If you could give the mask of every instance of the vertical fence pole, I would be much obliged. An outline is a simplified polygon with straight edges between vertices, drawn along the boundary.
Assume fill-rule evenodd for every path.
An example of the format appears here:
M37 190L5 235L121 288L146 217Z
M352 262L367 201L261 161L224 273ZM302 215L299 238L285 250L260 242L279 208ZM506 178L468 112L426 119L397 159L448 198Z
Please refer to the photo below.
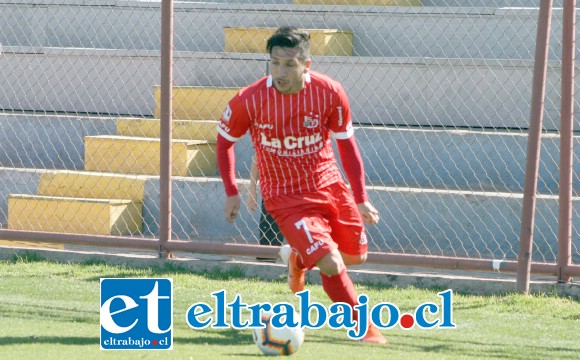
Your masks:
M573 135L574 101L575 26L576 10L576 0L566 0L563 6L562 53L561 107L560 152L559 206L558 239L558 282L571 282L571 276L566 273L567 266L571 265L572 213L573 169Z
M518 259L517 280L517 290L522 293L528 293L530 276L534 221L539 163L543 115L547 67L547 61L552 11L552 0L541 0L539 9L532 91L531 109L526 160L525 183L524 187L520 238L520 247Z
M171 220L172 216L171 203L171 177L172 153L171 149L172 95L173 41L173 0L162 0L161 15L161 65L160 110L160 223L159 258L168 258L172 255L166 250L166 244L171 238Z

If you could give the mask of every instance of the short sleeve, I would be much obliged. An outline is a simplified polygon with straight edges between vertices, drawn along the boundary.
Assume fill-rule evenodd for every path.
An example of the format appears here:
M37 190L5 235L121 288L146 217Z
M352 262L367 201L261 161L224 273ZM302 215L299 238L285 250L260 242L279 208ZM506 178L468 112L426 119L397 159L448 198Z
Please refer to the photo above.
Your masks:
M226 108L222 114L218 126L218 133L228 140L236 143L248 131L250 122L248 113L244 104L244 102L239 91L229 102Z
M336 98L331 106L330 115L330 128L332 137L338 139L349 139L354 133L352 125L350 106L347 95L342 86L338 83L336 83Z

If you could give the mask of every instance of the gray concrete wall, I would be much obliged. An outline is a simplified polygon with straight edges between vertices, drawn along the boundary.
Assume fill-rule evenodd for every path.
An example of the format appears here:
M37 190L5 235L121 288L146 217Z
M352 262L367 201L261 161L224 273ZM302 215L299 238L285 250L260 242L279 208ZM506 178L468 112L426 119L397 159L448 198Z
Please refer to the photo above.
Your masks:
M486 7L490 8L511 7L524 7L535 8L539 7L540 0L420 0L423 6L452 7ZM554 0L553 3L554 8L561 8L565 0Z
M521 214L521 195L490 193L412 189L401 187L371 187L368 196L380 212L382 220L377 227L368 227L371 251L397 252L452 256L466 256L476 258L512 259L517 258L519 235L519 221ZM175 178L172 185L173 195L173 218L172 223L173 239L196 239L256 244L259 214L248 212L243 206L234 225L227 223L223 216L222 208L225 197L221 181L216 178ZM534 260L551 262L555 260L557 251L557 197L540 196L537 201L537 213L534 232ZM0 179L4 185L3 193L35 193L40 172L14 169L1 169ZM143 210L145 224L143 232L145 236L159 235L159 180L153 177L147 182ZM580 228L580 218L573 219L573 239L575 248L580 246L580 239L577 235ZM6 223L6 195L0 198L0 223ZM573 212L580 212L580 203L576 197ZM241 196L246 196L244 184L240 182ZM574 262L580 261L579 255L574 253Z
M430 130L362 127L357 129L355 134L363 155L367 177L370 184L388 186L405 186L415 188L430 188L521 192L523 191L528 138L527 133L518 131L505 132L453 130ZM560 140L557 134L545 134L542 138L541 158L539 170L538 191L543 194L557 194L559 187L559 152ZM580 137L574 137L575 159L580 158ZM574 161L574 174L580 174L580 162ZM574 189L580 190L580 179L574 177Z
M519 131L508 132L453 130L426 130L390 127L359 127L355 133L363 157L368 185L428 188L519 192L523 191L527 140L527 133ZM106 117L18 114L0 114L0 166L14 168L49 169L84 169L84 137L90 135L111 135L116 133L116 118ZM542 138L542 147L538 191L543 194L558 194L559 138L556 134L545 134ZM240 178L249 178L251 159L254 152L249 137L245 136L236 146L237 171ZM575 158L580 158L580 136L575 136ZM574 177L574 189L580 190L580 179ZM580 173L580 163L574 162L574 173Z
M354 122L361 124L512 128L527 128L529 123L533 62L504 60L450 60L423 58L357 58L315 57L313 69L324 72L342 82L349 95ZM154 109L154 86L160 83L158 52L145 51L38 48L22 48L4 47L0 58L0 75L5 81L0 82L0 109L109 114L129 114L137 116L152 116ZM174 76L176 85L199 86L245 86L266 73L266 55L230 55L222 53L178 53L175 62ZM559 129L560 84L558 63L550 62L545 103L544 129ZM573 127L580 130L580 123L577 119ZM580 92L576 96L580 102Z
M84 169L84 136L114 134L116 130L116 123L115 118L82 116L17 114L0 114L0 166L5 167L40 169Z
M369 192L369 198L380 210L383 222L377 227L368 227L369 237L373 243L380 245L381 251L474 257L478 254L485 258L492 256L497 259L516 258L519 250L519 241L522 195L468 192L434 191L423 189L385 188L376 188ZM558 204L557 197L538 197L534 232L534 259L540 261L554 261L557 253L557 222ZM579 246L578 228L580 220L576 217L573 221L573 233L572 237L575 247ZM573 211L577 211L579 204L575 201ZM575 253L574 262L580 260L579 256Z
M354 31L354 56L463 58L520 59L531 60L534 54L537 16L537 8L495 8L492 1L488 7L463 6L459 7L357 7L324 6L313 6L282 4L233 4L176 2L175 7L175 31L174 46L177 51L212 52L224 52L224 27L277 27L286 23L305 28L333 28ZM66 1L62 5L4 4L0 3L0 43L10 46L100 48L115 49L160 50L160 7L158 2L121 1L92 6L86 1ZM552 23L550 60L558 60L561 55L561 11L556 9ZM448 4L460 5L457 1ZM439 1L440 6L447 2Z
M354 121L365 124L399 124L410 125L525 128L529 127L533 63L528 61L444 59L418 58L365 58L354 61L326 58L314 60L313 68L326 73L342 82L349 95L351 102ZM546 88L544 126L547 130L559 128L560 84L558 64L550 63ZM580 130L580 122L576 121L574 127Z
M155 106L154 93L154 86L160 83L160 61L159 52L149 51L37 48L12 48L4 46L0 59L0 91L5 95L0 98L0 109L82 113L115 114L129 114L137 116L153 116ZM248 84L248 79L257 79L265 74L266 64L263 56L242 56L230 57L224 54L189 54L176 54L174 76L176 85L232 86L241 87Z
M35 194L37 193L40 177L43 170L27 169L19 169L0 167L0 226L6 227L8 216L8 205L7 203L8 195L13 194Z
M495 8L500 7L539 7L538 0L421 0L422 6L427 7L433 6L440 7L491 7ZM117 6L134 3L141 2L148 6L152 5L158 7L161 0L18 0L19 5L27 4L34 5L62 5ZM243 4L251 4L255 5L275 3L282 4L291 4L293 0L219 0L213 1L208 1L208 3ZM203 1L193 0L179 0L174 2L178 5L181 3L203 3ZM564 0L554 0L552 5L556 8L562 6ZM9 4L14 2L4 0L0 2Z
M410 8L336 7L254 4L176 3L175 31L176 62L175 85L242 86L265 74L265 55L222 54L224 26L276 26L289 23L305 28L334 28L354 30L354 58L316 57L314 67L342 81L349 94L355 122L363 124L426 126L526 128L528 124L531 76L537 9L497 8L516 4L508 1L431 1L428 7ZM362 128L357 131L370 184L393 187L369 187L369 195L384 219L378 227L368 228L373 250L414 253L512 259L517 255L521 195L474 191L481 189L521 191L526 136L516 134ZM0 109L82 113L153 115L153 86L159 84L159 2L60 0L25 0L15 4L0 3L0 43L4 44L0 59ZM82 169L84 157L83 135L114 133L114 117L0 115L0 165L12 168L0 170L0 223L6 223L6 196L12 193L35 193L41 169L61 168ZM225 196L219 179L175 178L173 184L174 238L256 243L258 215L243 209L235 225L226 224L221 210ZM540 195L536 220L534 260L553 261L556 253L557 199ZM554 11L544 126L548 129L558 129L560 32L561 10ZM557 185L557 138L544 137L539 187L541 193L554 193ZM153 177L147 182L143 213L145 236L159 233L159 181ZM247 178L251 153L247 136L237 148L239 176ZM574 218L573 245L578 248L579 219ZM15 167L28 167L40 170L11 169ZM580 209L576 198L574 212Z

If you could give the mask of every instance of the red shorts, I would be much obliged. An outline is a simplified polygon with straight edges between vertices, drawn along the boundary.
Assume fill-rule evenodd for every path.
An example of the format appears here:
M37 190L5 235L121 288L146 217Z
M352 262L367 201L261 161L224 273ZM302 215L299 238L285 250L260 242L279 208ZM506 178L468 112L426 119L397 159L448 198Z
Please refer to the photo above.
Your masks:
M265 207L275 220L288 244L299 253L305 266L310 269L325 255L335 249L350 255L363 255L369 250L363 223L357 207L349 190L343 182L338 182L314 192L278 196L265 201Z

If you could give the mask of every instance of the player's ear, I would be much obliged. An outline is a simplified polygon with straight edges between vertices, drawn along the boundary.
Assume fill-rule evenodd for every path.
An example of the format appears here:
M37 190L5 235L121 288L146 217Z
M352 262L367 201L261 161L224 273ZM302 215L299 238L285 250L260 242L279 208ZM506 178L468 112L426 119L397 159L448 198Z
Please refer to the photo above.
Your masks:
M307 73L309 70L312 62L310 58L305 61L305 66L304 73Z

